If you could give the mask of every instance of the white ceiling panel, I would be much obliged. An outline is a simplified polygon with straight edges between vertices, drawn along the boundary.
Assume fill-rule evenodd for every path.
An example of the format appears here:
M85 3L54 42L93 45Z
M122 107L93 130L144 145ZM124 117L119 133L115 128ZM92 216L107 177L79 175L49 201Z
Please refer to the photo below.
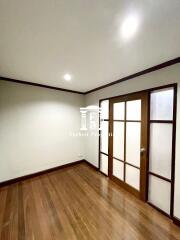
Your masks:
M180 0L83 0L32 0L28 1L24 0L0 0L0 76L6 77L80 91L86 91L114 81L126 76L163 62L180 56ZM133 16L137 21L137 28L135 33L129 38L124 37L122 33L122 27L125 21ZM63 80L63 75L67 73L72 74L72 80L67 82Z

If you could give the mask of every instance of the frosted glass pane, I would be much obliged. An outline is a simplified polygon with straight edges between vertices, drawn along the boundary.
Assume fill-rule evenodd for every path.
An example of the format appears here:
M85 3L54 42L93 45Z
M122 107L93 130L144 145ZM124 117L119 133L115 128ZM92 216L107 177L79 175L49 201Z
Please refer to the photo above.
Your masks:
M118 103L114 103L113 106L113 119L116 120L124 120L125 116L124 117L125 113L125 104L124 102L120 102Z
M170 183L158 178L154 176L150 175L149 178L149 188L148 201L156 206L165 212L169 214L170 212L170 199L171 185Z
M101 150L100 148L101 152L103 152L108 154L108 137L109 133L108 135L109 128L108 130L109 126L109 122L105 121L101 122Z
M124 164L121 162L115 159L113 159L113 176L114 176L120 179L120 180L124 180Z
M114 122L113 129L113 156L119 159L124 160L124 122Z
M127 104L127 114L126 119L129 120L141 120L141 100L135 100L131 101L128 101Z
M172 88L168 89L166 89L155 91L151 93L151 105L150 116L151 120L172 120L173 118L173 100L174 92Z
M126 164L126 183L133 187L134 188L138 190L140 189L140 170L130 166Z
M100 171L107 175L108 175L108 156L107 156L103 154L101 154L100 157Z
M109 100L105 100L101 102L101 119L109 119Z
M149 167L150 171L151 171L160 175L168 178L171 179L171 165L172 159L171 161L172 153L172 124L156 123L151 123L150 130L150 152Z
M140 165L140 156L141 138L141 123L139 122L128 122L126 126L126 160L128 163L132 163L134 165L139 167Z

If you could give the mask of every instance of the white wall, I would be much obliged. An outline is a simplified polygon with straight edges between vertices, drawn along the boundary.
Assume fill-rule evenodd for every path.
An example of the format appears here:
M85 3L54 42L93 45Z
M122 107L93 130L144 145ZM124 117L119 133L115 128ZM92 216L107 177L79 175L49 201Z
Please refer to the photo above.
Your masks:
M69 134L72 131L79 131L80 127L80 116L79 107L84 106L84 97L78 94L70 93L37 87L13 83L0 81L0 182L25 175L36 172L82 159L79 155L84 155L84 150L83 139L78 137L70 137Z
M79 132L80 126L80 120L79 107L91 105L98 105L100 99L128 93L176 82L178 83L177 116L176 163L175 188L175 207L174 211L176 217L180 218L180 134L178 134L180 131L180 63L176 65L126 81L98 91L89 94L85 96L42 88L19 84L0 81L0 182L39 171L78 160L83 158L77 156L85 154L85 158L91 163L98 167L98 137L94 136L89 136L85 142L85 137L70 137L68 132Z
M142 76L117 84L89 94L85 96L86 106L91 105L99 105L99 99L101 99L109 97L116 96L128 93L142 90L167 84L172 83L179 83L178 86L177 112L177 132L176 137L177 135L176 144L176 164L175 187L175 204L174 211L176 217L180 218L180 133L179 135L180 129L180 64L178 64L162 69ZM91 163L96 166L98 166L98 137L92 136L86 139L86 159Z

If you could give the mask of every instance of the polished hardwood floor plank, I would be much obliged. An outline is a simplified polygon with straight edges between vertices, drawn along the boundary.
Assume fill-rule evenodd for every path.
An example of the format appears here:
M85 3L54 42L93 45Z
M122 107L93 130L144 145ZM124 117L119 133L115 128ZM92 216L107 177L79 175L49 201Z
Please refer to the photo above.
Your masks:
M5 206L3 220L1 228L1 239L5 239L7 240L12 239L17 240L18 238L18 187L16 183L14 186L10 186L7 190L7 193Z
M57 185L58 187L58 183L52 182L48 175L46 176L48 177L42 177L42 182L43 186L46 186L46 191L48 191L48 198L50 199L51 205L52 221L50 221L54 223L52 225L52 229L53 231L53 226L57 226L56 227L59 232L60 233L56 236L58 237L58 235L62 237L64 239L70 239L75 240L77 239L72 228L68 218L66 214L66 208L65 204L59 197L58 192L55 187ZM54 217L54 221L53 219Z
M61 194L62 191L63 195L63 198L66 200L61 199L62 202L64 202L65 210L67 210L68 208L67 214L69 218L69 220L73 226L75 231L78 238L79 239L94 239L91 234L91 231L88 230L92 227L89 223L89 220L86 215L85 217L83 205L80 205L80 196L77 200L77 190L75 193L74 190L73 185L70 180L68 175L68 171L65 172L67 173L62 173L59 179L59 174L57 174L53 181L53 182L57 182L56 187L57 192ZM81 189L78 189L78 192L81 193ZM58 185L59 181L60 182L62 183ZM72 195L73 197L73 202L72 199Z
M37 212L37 216L40 226L40 227L43 231L40 233L42 234L41 239L46 240L51 240L55 239L54 235L54 227L52 227L52 225L48 216L47 215L48 210L45 206L45 201L43 193L42 184L40 178L35 178L33 182L32 183L32 194L34 198L34 202L36 206L39 206L36 208Z
M24 204L23 205L24 213L25 231L25 239L29 240L31 239L36 240L41 239L42 234L43 230L40 226L40 219L38 219L37 211L38 207L39 206L35 204L35 202L32 190L32 185L36 183L35 182L34 180L26 180L28 181L24 181L22 185L23 197L24 201L23 199Z
M99 195L107 200L111 205L115 207L118 212L125 217L126 220L130 223L143 235L150 236L145 239L152 239L151 236L156 235L156 239L169 239L172 233L168 234L168 230L164 229L166 227L167 221L163 221L167 218L160 214L158 212L147 205L144 209L144 203L127 192L123 189L119 190L119 186L115 184L113 189L107 182L108 180L104 175L105 184L101 182L99 184L99 179L95 172L93 178L93 184L91 180L92 178L92 174L88 174L85 167L84 170L80 169L76 170L86 182L90 184L99 194ZM102 186L104 186L104 190L106 189L105 195L101 190ZM158 221L165 222L162 226L158 224ZM146 214L150 211L155 214ZM179 232L177 238L179 240ZM103 181L102 176L101 179Z
M4 187L0 188L0 240L98 240L180 240L180 228L173 224L171 220L158 212L150 206L136 198L103 175L84 163L71 167L55 171Z
M23 209L24 204L23 193L22 187L22 183L21 181L18 185L18 240L21 240L25 239L25 227L24 212L24 207Z
M7 189L9 188L5 187L4 188L0 190L0 236L1 236L4 226L4 217L5 209L7 198Z

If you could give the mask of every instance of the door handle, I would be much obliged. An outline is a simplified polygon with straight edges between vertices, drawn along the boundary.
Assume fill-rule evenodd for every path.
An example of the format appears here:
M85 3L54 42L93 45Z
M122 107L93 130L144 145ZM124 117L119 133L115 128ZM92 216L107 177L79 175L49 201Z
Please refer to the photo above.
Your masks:
M147 151L146 150L145 148L141 148L140 150L141 154Z

